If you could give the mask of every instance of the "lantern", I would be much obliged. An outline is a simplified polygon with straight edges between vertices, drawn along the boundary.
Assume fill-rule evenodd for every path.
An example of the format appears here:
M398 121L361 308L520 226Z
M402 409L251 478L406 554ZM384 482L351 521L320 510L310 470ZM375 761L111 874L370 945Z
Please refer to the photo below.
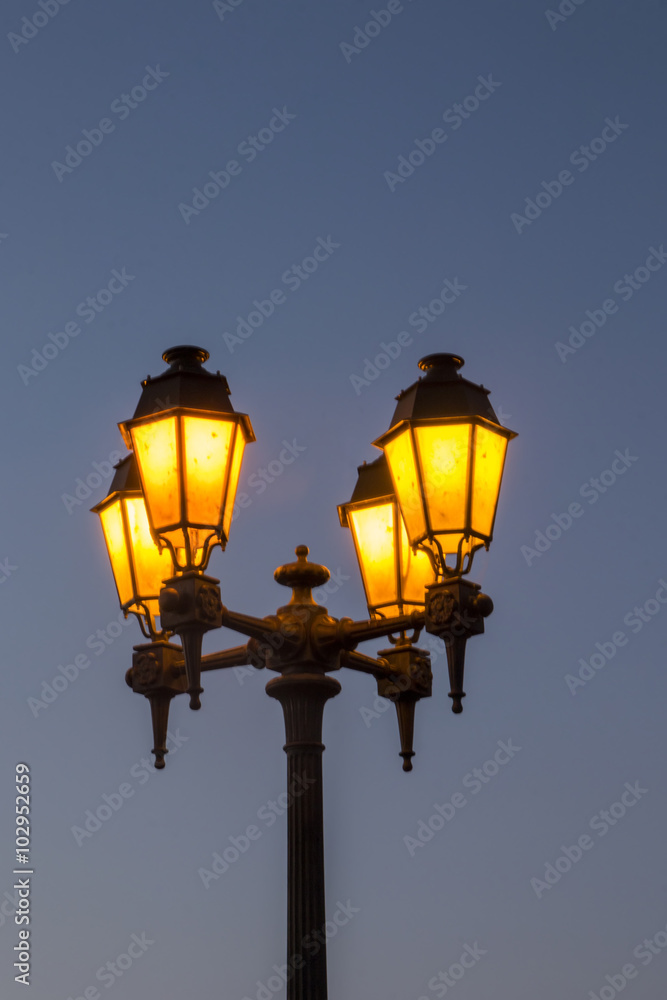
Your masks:
M210 357L207 351L197 347L181 346L165 351L162 359L171 366L161 376L144 380L142 394L133 418L119 425L126 444L135 454L152 532L159 544L168 546L178 571L205 570L213 545L226 548L245 445L256 439L248 415L235 412L229 400L230 390L224 376L206 371L201 365Z
M158 600L163 581L174 575L174 569L171 554L167 548L159 548L152 537L134 455L129 455L116 465L116 471L110 487L109 495L92 509L100 517L121 607L125 614L132 613L138 617L142 630L147 637L155 639L161 634L156 627L155 619L159 614Z
M400 395L390 429L373 443L384 451L411 546L430 552L439 577L459 576L470 570L475 549L491 543L507 444L516 434L501 425L488 399L488 390L463 378L458 371L464 363L462 358L451 354L433 354L421 360L419 366L426 374Z
M424 605L426 586L434 581L435 575L431 561L424 551L412 551L393 488L385 455L370 463L358 467L359 478L350 501L338 507L341 524L351 529L358 561L360 566L369 612L374 617L392 617Z

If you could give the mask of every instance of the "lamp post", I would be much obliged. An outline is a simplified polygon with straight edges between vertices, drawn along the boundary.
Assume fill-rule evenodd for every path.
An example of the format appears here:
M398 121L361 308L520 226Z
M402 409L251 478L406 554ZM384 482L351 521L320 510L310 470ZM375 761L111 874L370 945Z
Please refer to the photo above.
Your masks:
M226 378L202 368L209 354L198 347L173 347L162 356L170 368L160 376L146 379L134 418L119 425L131 454L118 465L109 496L93 509L100 515L122 609L137 616L148 642L135 647L127 684L150 701L157 769L164 767L169 709L173 697L189 692L191 709L200 709L201 672L247 664L277 672L265 690L283 706L289 786L304 789L288 810L288 1000L327 1000L326 944L314 954L304 954L306 938L326 925L322 795L322 725L324 705L342 689L332 674L344 666L376 677L379 693L396 701L404 771L412 768L415 702L431 694L430 654L415 646L422 628L445 639L454 712L460 711L466 638L483 631L483 620L492 610L491 600L463 576L470 570L475 549L491 541L507 441L515 434L500 425L483 389L457 374L464 361L453 355L433 355L419 363L427 374L402 394L390 429L376 443L384 452L376 462L359 467L359 480L351 500L338 508L342 525L351 527L370 614L369 620L336 619L313 600L312 590L328 582L329 570L308 560L309 548L298 545L295 560L275 570L275 580L292 590L291 599L270 616L259 618L232 611L222 604L218 580L205 574L212 547L226 545L245 444L255 440L249 417L232 409ZM244 645L202 656L203 633L225 625L249 639ZM356 650L360 642L386 637L392 645L375 659ZM182 645L169 641L177 633Z

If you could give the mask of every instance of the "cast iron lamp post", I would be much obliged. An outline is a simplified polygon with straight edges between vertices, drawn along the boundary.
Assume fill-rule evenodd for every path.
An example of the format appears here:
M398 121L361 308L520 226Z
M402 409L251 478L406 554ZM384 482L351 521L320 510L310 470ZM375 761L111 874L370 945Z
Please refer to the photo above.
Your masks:
M170 368L159 377L146 379L134 418L119 425L130 454L118 464L108 497L97 505L123 612L136 614L147 642L135 647L127 684L150 701L157 769L163 769L171 698L188 691L191 709L200 709L201 671L247 664L277 672L266 692L281 703L285 720L289 786L307 789L288 810L288 1000L327 1000L326 947L304 955L305 938L325 926L325 907L322 790L322 724L324 704L342 689L331 673L344 666L375 676L380 694L396 701L404 771L411 769L415 704L431 694L430 654L414 646L423 628L445 640L454 713L462 710L465 643L470 636L481 633L494 605L466 575L476 549L491 542L507 443L515 434L501 426L488 400L488 391L459 376L462 359L450 354L431 355L419 363L425 375L399 396L391 428L374 443L384 452L376 462L359 467L359 479L351 500L339 507L340 522L352 530L371 619L335 619L313 601L312 590L328 582L329 570L308 560L309 548L298 546L296 561L277 568L273 577L293 592L290 600L270 616L258 618L231 611L222 604L218 580L205 574L212 547L226 547L245 445L255 437L248 417L233 410L226 379L201 367L210 355L199 347L172 348L162 356ZM202 635L223 625L248 637L246 645L202 656ZM360 642L386 637L392 645L375 659L356 650ZM181 646L169 640L177 633Z

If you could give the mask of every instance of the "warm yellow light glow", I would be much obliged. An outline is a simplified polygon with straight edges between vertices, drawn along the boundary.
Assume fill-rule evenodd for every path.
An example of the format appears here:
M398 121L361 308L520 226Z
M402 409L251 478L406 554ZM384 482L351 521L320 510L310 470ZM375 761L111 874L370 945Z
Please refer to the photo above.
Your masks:
M172 576L174 572L172 559L168 549L159 550L152 538L143 496L136 494L125 495L118 493L107 505L95 508L99 512L121 607L124 611L137 613L145 617L147 612L150 627L155 628L155 619L159 614L158 597L164 581Z
M183 424L185 487L187 506L187 520L189 524L215 527L221 522L221 509L230 452L230 446L235 428L235 423L229 420L184 415L180 418Z
M441 550L449 570L468 571L475 550L491 540L507 445L513 432L474 417L468 420L460 419L408 421L381 440L411 545L425 545L439 560Z
M424 551L418 550L412 551L405 526L396 505L396 514L400 527L400 546L401 560L400 564L401 582L401 594L404 602L411 604L423 605L425 601L425 587L435 581L435 574L432 562Z
M425 587L436 579L433 568L426 553L420 551L412 552L404 525L394 498L379 503L348 509L348 520L351 527L369 609L388 617L401 614L405 610L404 605L423 605L425 600Z
M173 565L170 553L165 547L161 551L152 539L145 503L142 497L128 497L124 501L136 583L136 599L145 599L158 596L164 581L173 575Z
M246 442L255 438L245 415L189 410L182 408L127 424L135 453L154 537L169 545L179 568L200 568L207 563L211 545L220 544L224 547L227 543Z
M177 420L174 415L136 424L131 429L131 438L140 472L143 489L147 504L150 509L154 530L159 533L166 528L178 524L181 518L181 502L178 471Z
M233 512L245 447L246 441L241 426L237 425L234 441L234 449L231 466L223 519L223 535L228 539Z
M360 563L364 585L369 606L383 605L397 600L397 585L395 563L395 554L394 503L388 503L351 510L349 518Z
M122 503L119 497L114 502L99 512L107 548L118 593L121 606L125 605L133 599L134 591L130 561L130 555L128 551L123 520Z
M472 528L477 533L486 536L491 536L500 487L507 445L507 438L479 424L475 429L475 447L472 504Z
M385 445L384 449L390 468L395 489L409 536L411 540L424 537L427 531L424 516L424 509L419 477L414 454L410 429L406 428Z
M468 490L471 428L469 424L428 425L415 427L415 436L424 483L429 522L433 532L462 531L466 525L466 509Z

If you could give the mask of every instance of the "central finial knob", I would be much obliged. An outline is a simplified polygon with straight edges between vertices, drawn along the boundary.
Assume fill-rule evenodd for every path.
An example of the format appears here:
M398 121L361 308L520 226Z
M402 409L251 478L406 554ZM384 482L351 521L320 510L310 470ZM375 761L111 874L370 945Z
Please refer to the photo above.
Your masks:
M330 578L330 571L324 566L308 561L309 547L300 544L295 550L297 561L279 567L274 574L275 580L282 585L291 587L294 592L292 599L293 603L313 603L312 599L311 590L324 585Z

